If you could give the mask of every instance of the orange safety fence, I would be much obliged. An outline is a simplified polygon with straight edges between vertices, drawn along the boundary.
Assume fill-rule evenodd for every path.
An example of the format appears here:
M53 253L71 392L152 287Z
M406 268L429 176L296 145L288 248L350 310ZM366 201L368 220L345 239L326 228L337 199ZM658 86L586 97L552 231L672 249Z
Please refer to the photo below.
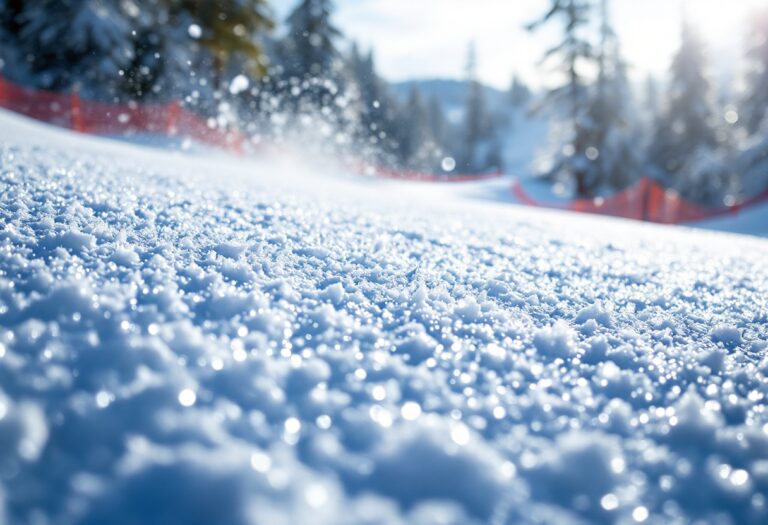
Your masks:
M35 119L83 133L104 134L148 133L174 137L187 138L242 154L244 137L239 131L220 128L214 119L207 119L184 107L177 100L166 103L132 103L120 104L83 99L76 90L68 93L55 92L21 86L0 77L0 106ZM512 193L520 203L525 205L600 214L666 224L686 223L737 213L744 208L768 201L768 191L736 204L716 209L706 208L683 199L675 192L665 188L652 179L644 178L631 187L605 198L579 199L565 203L543 203L531 197L517 180L513 182ZM390 179L431 182L464 182L485 180L504 176L501 172L478 174L440 174L394 169L364 164L355 167L360 173Z
M204 143L238 152L242 151L243 137L237 130L221 129L214 120L207 119L184 107L177 101L165 103L129 103L121 104L83 99L77 91L63 93L20 86L0 77L0 106L31 118L79 132L108 135L113 134L143 133L192 139Z
M743 209L768 201L768 190L762 193L738 203L720 208L709 208L684 200L677 192L665 188L651 178L643 178L634 185L609 197L598 197L591 199L578 199L561 204L553 203L543 203L529 196L518 180L513 181L512 192L519 202L525 205L613 216L664 224L673 224L690 223L722 216L736 214Z

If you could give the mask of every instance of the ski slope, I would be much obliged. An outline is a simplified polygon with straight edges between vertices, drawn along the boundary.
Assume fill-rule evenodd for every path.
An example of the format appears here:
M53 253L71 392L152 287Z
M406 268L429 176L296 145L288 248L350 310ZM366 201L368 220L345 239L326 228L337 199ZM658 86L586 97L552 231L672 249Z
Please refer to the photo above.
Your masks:
M71 134L0 112L0 524L389 524L764 523L768 520L768 266L768 242L758 238L521 208L483 198L494 188L445 186L360 179L332 167L277 158L255 162L209 153L187 155Z

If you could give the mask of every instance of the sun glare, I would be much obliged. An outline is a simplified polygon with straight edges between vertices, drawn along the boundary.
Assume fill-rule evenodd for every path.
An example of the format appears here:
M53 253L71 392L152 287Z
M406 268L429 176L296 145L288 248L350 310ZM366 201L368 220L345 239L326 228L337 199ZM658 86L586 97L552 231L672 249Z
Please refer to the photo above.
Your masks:
M745 20L749 17L751 11L765 4L764 0L698 0L687 2L685 9L690 21L697 25L705 37L714 45L729 45L733 44L740 45L744 33L743 29Z
M707 43L707 51L716 67L725 70L738 67L734 58L742 55L745 37L745 22L753 10L764 4L764 0L690 0L686 1L652 0L641 2L622 0L614 2L613 14L633 76L644 76L649 73L660 76L668 71L673 54L679 48L681 23L683 12L691 24L698 28Z

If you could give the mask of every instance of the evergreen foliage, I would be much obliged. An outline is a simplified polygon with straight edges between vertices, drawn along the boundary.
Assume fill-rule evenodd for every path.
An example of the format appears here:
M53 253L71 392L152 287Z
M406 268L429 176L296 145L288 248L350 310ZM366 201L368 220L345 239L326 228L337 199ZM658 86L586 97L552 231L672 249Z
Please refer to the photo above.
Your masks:
M18 24L18 43L26 60L28 68L39 87L58 90L79 86L96 91L112 93L134 56L132 41L132 20L137 14L129 11L126 4L117 0L39 0L34 2L25 2L16 20Z
M750 18L750 25L748 41L747 58L749 69L747 75L747 89L741 108L742 119L749 133L754 135L765 121L768 113L768 7L764 7L755 11Z
M556 61L557 69L564 77L564 83L549 92L545 104L563 121L556 127L558 134L555 139L554 150L545 172L540 175L550 179L573 179L578 196L589 196L591 183L588 171L590 160L587 150L590 146L591 123L586 112L589 105L587 84L582 68L595 59L593 47L586 35L586 31L593 6L586 0L551 0L550 7L543 17L528 26L529 30L534 30L554 20L561 20L564 29L563 38L558 44L548 50L545 55L545 61Z
M713 200L713 194L722 189L726 175L719 159L718 142L713 122L713 112L710 100L710 86L706 71L705 45L697 31L686 21L683 25L681 36L681 46L672 63L670 82L665 109L658 121L650 151L650 158L657 171L657 175L664 183L680 192L687 197L702 201Z

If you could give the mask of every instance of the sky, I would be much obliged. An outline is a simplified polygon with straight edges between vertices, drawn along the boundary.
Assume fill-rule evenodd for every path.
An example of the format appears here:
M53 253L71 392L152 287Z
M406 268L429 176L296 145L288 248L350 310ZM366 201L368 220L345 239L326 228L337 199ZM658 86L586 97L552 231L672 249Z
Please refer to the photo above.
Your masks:
M474 41L477 51L479 77L486 83L502 88L507 87L514 72L534 87L546 84L553 79L546 65L540 63L543 52L557 40L560 28L557 23L532 34L523 27L546 11L550 0L336 0L335 21L346 37L374 50L379 71L387 80L397 81L415 78L461 78L464 74L468 44ZM635 0L612 0L612 16L634 79L641 80L650 74L659 77L667 72L679 41L683 4L690 20L698 26L708 41L708 51L717 72L722 78L735 75L744 44L745 22L752 7L764 4L764 0ZM276 15L281 19L296 5L296 0L275 0Z

